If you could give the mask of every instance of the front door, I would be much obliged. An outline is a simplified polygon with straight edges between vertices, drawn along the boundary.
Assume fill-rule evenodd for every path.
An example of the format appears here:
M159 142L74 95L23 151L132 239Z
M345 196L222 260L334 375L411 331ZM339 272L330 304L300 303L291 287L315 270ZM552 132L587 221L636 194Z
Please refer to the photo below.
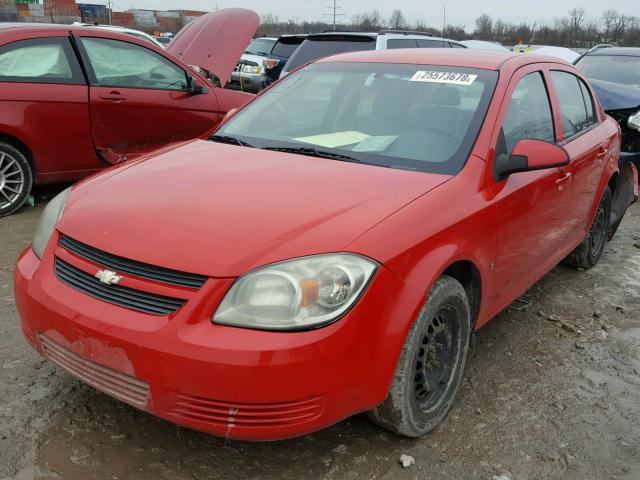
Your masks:
M560 247L566 245L571 229L571 195L572 177L568 167L561 167L513 174L506 179L499 181L492 179L491 184L496 193L494 203L496 226L496 243L497 247L493 276L495 297L493 301L503 303L520 294L537 279L561 259ZM495 155L510 154L520 139L537 139L556 143L556 133L547 86L547 80L543 72L532 66L518 72L511 83L500 115L501 125L495 136Z
M153 50L133 43L103 37L81 37L80 41L82 54L91 83L90 94L91 123L95 147L104 159L112 163L117 163L177 142L193 139L203 135L219 121L218 102L211 86L206 93L194 94L190 92L188 75L183 68Z

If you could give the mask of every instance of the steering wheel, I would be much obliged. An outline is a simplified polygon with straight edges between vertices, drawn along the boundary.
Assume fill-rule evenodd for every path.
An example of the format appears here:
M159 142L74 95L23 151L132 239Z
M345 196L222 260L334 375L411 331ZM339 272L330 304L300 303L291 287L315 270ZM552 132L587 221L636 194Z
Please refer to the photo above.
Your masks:
M254 120L263 125L266 126L267 130L286 130L291 124L290 116L285 107L278 102L270 105L266 111L262 111L264 112Z

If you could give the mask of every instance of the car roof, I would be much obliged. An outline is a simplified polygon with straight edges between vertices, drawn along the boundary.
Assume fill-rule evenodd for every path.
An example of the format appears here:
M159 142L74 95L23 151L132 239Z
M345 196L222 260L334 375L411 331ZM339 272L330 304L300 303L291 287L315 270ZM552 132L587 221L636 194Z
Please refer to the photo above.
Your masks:
M456 49L413 48L408 49L372 50L345 53L323 58L317 61L322 63L329 62L358 62L410 64L428 64L443 65L455 67L465 67L492 70L498 70L507 62L515 68L532 63L559 63L565 65L570 64L557 58L533 54L524 55L512 52L486 50Z
M313 34L309 34L307 38L311 40L315 39L319 39L327 37L340 37L344 39L344 37L368 37L372 39L376 39L379 37L386 37L394 39L422 39L440 41L447 41L456 43L460 43L458 41L443 37L439 37L426 33L412 31L392 30L383 30L379 32L340 31L329 31Z
M23 23L0 23L0 30L5 30L18 28L27 31L81 31L86 32L93 31L97 28L104 30L110 30L116 33L125 33L123 28L120 28L108 26L99 26L73 25L45 23L33 23L25 22Z
M602 47L604 48L599 48L591 52L585 53L585 56L599 55L618 56L640 56L640 48L634 47Z
M279 39L298 38L306 38L310 35L308 34L283 34L278 37L278 41Z
M82 26L76 25L66 25L46 23L32 23L28 22L12 23L0 23L0 29L21 28L25 29L29 28L42 29L57 29L82 28Z

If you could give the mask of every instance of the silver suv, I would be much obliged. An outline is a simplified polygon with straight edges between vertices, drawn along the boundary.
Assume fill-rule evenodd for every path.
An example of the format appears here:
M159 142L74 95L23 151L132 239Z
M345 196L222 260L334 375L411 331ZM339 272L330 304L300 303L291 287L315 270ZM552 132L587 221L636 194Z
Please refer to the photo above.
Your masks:
M306 39L291 56L285 65L280 75L280 79L297 67L319 58L340 53L355 51L406 48L467 48L466 46L456 41L431 35L426 33L401 30L385 30L377 33L357 32L337 32L333 31L310 35Z

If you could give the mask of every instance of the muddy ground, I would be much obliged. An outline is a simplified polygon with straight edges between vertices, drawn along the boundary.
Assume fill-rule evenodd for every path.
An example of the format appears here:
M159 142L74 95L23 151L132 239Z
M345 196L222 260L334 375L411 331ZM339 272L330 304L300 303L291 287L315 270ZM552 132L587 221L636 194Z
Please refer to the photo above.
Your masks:
M12 289L12 272L16 257L29 242L43 203L0 221L0 479L246 479L358 479L362 478L433 479L640 479L640 204L629 211L615 240L609 244L599 266L589 271L578 271L559 265L527 293L528 310L508 309L477 334L477 344L456 403L445 422L427 438L416 440L403 439L378 429L361 414L322 431L299 439L273 443L250 443L224 440L176 426L134 409L96 391L49 364L30 348L20 334ZM398 463L401 453L415 456L416 465L404 470Z

